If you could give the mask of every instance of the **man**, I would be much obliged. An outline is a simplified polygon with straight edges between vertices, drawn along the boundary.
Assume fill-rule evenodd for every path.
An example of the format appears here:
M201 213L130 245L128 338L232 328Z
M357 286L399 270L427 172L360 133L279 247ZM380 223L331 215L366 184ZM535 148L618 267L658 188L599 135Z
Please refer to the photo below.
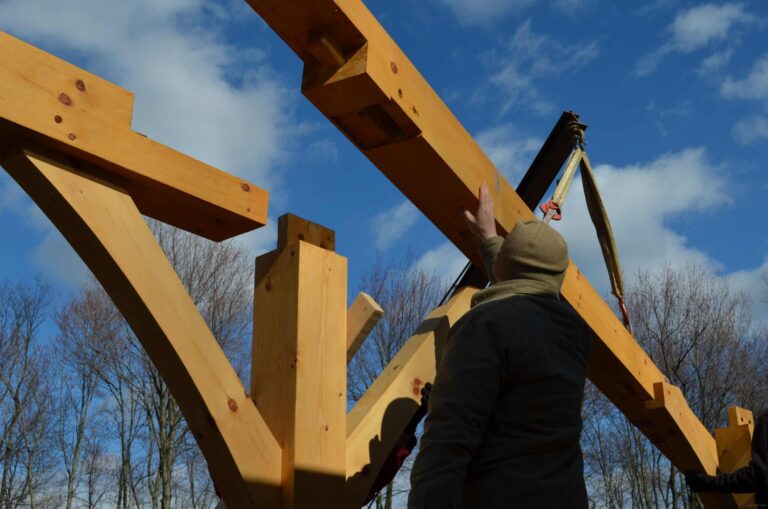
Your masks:
M585 323L569 305L558 298L568 261L567 248L562 236L540 221L519 222L505 240L496 235L492 198L484 183L480 189L478 214L465 213L468 225L481 242L480 249L493 285L473 296L472 309L451 329L431 394L420 449L412 470L409 509L587 508L582 456L579 442L582 425L581 408L587 365L591 348L591 335Z
M686 480L693 491L700 492L706 492L711 491L733 493L755 493L755 506L759 508L768 508L768 410L761 413L756 422L752 442L752 460L748 465L730 473L713 476L701 473L694 473L690 472L686 474Z

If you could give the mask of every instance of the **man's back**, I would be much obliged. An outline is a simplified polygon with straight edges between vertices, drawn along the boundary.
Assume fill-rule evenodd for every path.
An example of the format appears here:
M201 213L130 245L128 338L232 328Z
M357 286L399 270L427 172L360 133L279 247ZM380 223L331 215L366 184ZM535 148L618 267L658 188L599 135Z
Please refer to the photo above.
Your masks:
M591 348L591 336L586 325L569 305L549 296L518 295L478 305L458 322L451 331L430 399L430 407L420 451L412 472L412 490L408 507L422 508L573 507L587 507L580 446L581 408L586 371Z

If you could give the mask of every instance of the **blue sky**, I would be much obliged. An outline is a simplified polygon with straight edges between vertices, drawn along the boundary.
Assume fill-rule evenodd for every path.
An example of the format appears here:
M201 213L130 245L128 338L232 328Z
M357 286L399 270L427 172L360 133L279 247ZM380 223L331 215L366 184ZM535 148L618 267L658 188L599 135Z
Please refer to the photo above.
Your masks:
M768 274L768 231L762 219L763 198L768 190L768 3L763 1L698 3L673 0L621 4L599 0L371 0L366 3L510 181L515 186L563 109L576 110L588 125L588 148L615 232L626 272L696 262L729 279L735 289L754 296L755 319L765 318L763 274ZM270 191L270 226L240 239L255 255L273 247L276 235L276 217L289 211L337 230L337 250L349 258L351 298L361 271L372 264L377 254L397 260L410 249L421 265L453 279L465 260L343 136L300 95L301 62L243 1L163 0L108 1L98 0L0 0L0 28L135 92L134 129L222 169L247 178ZM52 276L64 289L77 287L86 271L47 221L6 175L0 171L0 233L5 240L0 251L0 278L26 277L36 271ZM577 182L558 227L569 242L572 257L599 290L608 291L608 280Z

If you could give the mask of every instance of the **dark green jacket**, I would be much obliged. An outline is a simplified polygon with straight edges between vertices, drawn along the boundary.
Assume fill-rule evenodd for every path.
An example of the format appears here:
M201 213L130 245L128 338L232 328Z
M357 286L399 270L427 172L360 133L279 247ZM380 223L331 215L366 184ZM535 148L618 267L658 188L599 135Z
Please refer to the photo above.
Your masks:
M591 348L591 336L587 326L571 307L550 292L530 296L510 289L506 296L500 296L491 286L492 299L482 299L451 330L433 387L419 453L413 466L408 507L412 509L435 508L587 508L580 441L581 409L587 365Z

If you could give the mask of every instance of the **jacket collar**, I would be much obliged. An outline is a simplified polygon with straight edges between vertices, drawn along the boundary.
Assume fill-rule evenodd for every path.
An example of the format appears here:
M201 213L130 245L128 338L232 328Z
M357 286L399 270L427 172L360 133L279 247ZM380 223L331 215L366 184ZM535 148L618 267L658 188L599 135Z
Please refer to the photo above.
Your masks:
M559 288L554 287L552 284L532 279L513 279L494 284L485 289L478 292L472 297L471 304L471 308L481 304L506 298L517 295L529 295L553 298L559 298Z

